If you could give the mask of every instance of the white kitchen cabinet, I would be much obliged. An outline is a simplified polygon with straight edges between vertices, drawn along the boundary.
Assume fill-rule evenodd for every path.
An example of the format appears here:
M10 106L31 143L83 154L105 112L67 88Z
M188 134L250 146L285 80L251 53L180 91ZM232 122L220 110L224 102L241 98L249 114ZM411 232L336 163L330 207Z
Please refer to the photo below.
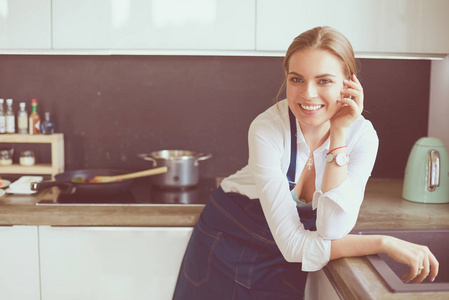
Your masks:
M404 53L427 54L449 53L449 40L447 33L449 26L449 19L446 15L449 11L449 1L445 0L320 0L313 1L303 0L282 0L278 1L264 0L257 0L257 35L256 49L262 51L285 51L296 36L302 32L317 26L327 25L335 28L342 32L351 42L356 53L360 54L367 53Z
M13 1L0 1L0 49L51 49L51 0L15 0Z
M38 237L38 231L37 226L0 226L0 299L5 300L40 300L39 264Z
M323 269L315 272L310 272L308 275L305 290L305 295L304 300L339 300L341 299L337 292L332 285L329 279Z
M255 0L150 0L137 0L133 1L115 0L53 0L53 43L54 49L122 49L213 50L255 50Z
M193 228L125 227L59 227L39 226L40 246L41 278L42 300L80 300L97 300L101 299L110 300L118 299L137 300L159 299L157 300L171 299L184 252Z

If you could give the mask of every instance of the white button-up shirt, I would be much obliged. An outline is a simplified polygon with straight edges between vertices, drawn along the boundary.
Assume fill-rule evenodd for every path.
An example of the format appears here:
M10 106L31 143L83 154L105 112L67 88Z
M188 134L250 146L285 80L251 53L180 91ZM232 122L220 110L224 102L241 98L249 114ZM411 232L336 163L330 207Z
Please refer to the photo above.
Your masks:
M258 116L252 123L249 130L249 163L241 170L223 180L221 186L225 192L236 192L253 199L259 199L269 227L277 245L286 260L290 262L302 262L302 271L317 271L327 264L330 258L331 240L341 238L350 232L355 225L364 195L366 184L373 168L378 148L378 137L371 123L362 116L352 124L348 131L347 144L347 154L349 158L347 179L337 187L325 193L320 192L326 162L325 157L329 149L330 142L329 138L318 148L313 152L316 176L315 181L316 191L313 196L313 208L317 210L316 231L306 230L301 222L296 209L296 204L292 197L286 175L290 163L291 141L287 100L282 100ZM297 121L297 142L296 183L311 153L306 143Z

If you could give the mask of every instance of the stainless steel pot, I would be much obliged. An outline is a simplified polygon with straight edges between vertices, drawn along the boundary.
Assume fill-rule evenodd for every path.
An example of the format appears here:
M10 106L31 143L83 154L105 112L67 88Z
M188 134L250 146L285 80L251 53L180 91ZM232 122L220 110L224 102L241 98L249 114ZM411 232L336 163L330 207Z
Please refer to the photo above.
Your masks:
M211 157L211 154L192 152L194 151L180 150L163 150L159 151L156 151L149 154L139 154L139 156L145 160L153 162L153 167L157 167L166 166L168 169L167 173L156 175L151 178L153 183L160 186L177 188L193 186L197 185L199 180L199 161L205 160Z

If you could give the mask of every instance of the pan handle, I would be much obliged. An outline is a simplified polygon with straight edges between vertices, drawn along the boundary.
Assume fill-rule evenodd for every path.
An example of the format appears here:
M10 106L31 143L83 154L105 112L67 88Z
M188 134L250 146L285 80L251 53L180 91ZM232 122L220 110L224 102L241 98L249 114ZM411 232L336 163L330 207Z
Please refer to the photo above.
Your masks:
M142 153L143 154L138 154L138 158L139 157L145 160L150 161L153 163L153 167L154 169L157 165L157 161L148 154Z
M74 194L76 191L76 186L73 184L68 182L56 181L43 181L39 182L33 182L30 184L31 190L36 191L40 191L44 189L56 186L57 187L61 189L61 193L66 194Z

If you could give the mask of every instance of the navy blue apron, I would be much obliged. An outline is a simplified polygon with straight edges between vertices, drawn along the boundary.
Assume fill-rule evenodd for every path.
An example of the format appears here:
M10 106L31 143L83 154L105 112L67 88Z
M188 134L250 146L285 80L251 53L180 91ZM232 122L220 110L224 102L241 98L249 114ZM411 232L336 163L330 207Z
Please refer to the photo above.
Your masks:
M258 199L252 199L236 193L225 193L219 186L206 205L193 231L184 256L173 298L175 300L245 300L249 299L264 300L280 300L303 299L307 273L301 270L301 263L289 263L283 257L276 244L270 231ZM287 176L288 180L293 182L295 178L296 162L296 121L289 109L292 151L289 169ZM316 211L308 211L306 215L298 209L301 220L307 229L313 230L316 218Z

